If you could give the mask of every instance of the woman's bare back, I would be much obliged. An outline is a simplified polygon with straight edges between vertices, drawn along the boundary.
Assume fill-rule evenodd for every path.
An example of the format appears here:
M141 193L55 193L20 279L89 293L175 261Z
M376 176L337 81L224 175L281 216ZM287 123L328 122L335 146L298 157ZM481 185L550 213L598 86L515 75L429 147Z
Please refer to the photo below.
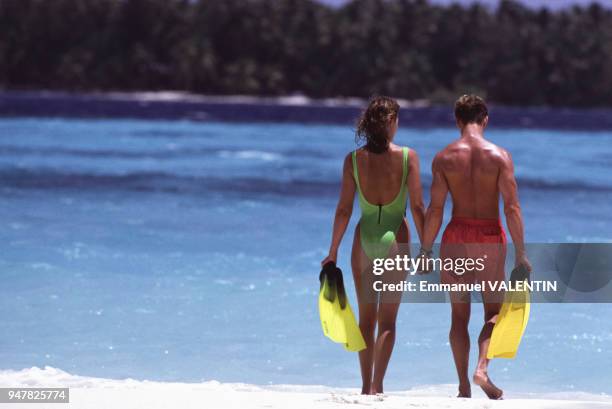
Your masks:
M373 153L363 149L357 150L357 162L360 187L364 196L369 203L376 205L384 205L389 203L394 200L400 190L402 180L403 158L402 148L392 143L386 152L380 153Z

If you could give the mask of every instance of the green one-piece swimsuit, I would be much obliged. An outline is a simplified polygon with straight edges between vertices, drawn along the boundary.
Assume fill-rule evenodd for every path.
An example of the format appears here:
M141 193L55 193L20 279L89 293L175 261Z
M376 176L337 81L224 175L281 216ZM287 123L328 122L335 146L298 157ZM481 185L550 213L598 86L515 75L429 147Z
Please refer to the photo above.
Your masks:
M352 151L352 161L354 178L359 194L359 203L362 214L360 220L360 230L361 244L365 253L370 260L387 257L391 247L396 240L396 234L405 216L407 196L406 187L406 181L408 170L408 148L403 146L403 161L402 180L400 189L394 200L387 204L371 204L365 198L360 187L356 156L356 151Z

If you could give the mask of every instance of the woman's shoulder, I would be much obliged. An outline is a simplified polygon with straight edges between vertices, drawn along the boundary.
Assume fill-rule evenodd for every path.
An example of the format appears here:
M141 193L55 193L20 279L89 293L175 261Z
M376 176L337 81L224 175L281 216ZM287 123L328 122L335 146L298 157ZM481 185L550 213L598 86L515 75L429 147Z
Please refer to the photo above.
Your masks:
M416 154L416 151L412 148L408 146L394 145L396 144L390 146L390 148L394 153L403 154L403 151L406 149L409 155L413 155Z
M345 160L350 161L357 157L361 157L366 151L365 147L361 146L357 147L353 150L347 153L345 157Z
M407 146L403 146L394 144L389 145L389 150L392 155L403 155L403 151L406 150L410 158L417 155L416 151L412 148ZM344 160L351 160L353 156L358 156L358 157L367 153L367 149L365 147L361 146L347 153Z
M358 151L362 150L362 148L355 148L357 149L348 152L345 156L345 161L351 161L354 156L358 153Z
M352 164L354 156L357 151L357 149L352 151L351 151L346 154L343 161L345 169L348 165L348 167L352 168Z

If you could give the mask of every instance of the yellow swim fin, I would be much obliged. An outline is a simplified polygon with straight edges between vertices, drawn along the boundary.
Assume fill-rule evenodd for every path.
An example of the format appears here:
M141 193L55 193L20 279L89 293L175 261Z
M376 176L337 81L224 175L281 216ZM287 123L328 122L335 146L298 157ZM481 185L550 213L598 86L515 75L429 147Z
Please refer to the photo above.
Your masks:
M487 354L487 359L498 358L514 358L518 350L520 343L528 322L530 313L530 292L526 289L523 291L508 291L505 295L505 299L493 330ZM529 272L521 266L512 271L510 281L516 283L528 282L528 278Z
M366 348L366 345L347 298L345 290L341 271L334 263L330 262L325 265L320 274L319 312L323 333L332 340L338 343L342 343L347 350L356 352Z

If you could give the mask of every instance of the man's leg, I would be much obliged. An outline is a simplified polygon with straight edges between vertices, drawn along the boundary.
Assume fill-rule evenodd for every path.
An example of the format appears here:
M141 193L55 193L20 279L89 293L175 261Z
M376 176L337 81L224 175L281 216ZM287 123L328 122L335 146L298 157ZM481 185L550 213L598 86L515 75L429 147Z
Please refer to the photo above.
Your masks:
M470 342L468 327L471 310L470 297L469 293L451 293L452 322L449 337L450 343L459 380L459 390L458 397L471 397L471 389L468 374Z
M479 336L478 342L479 346L479 355L477 367L474 373L473 380L475 384L479 385L490 399L502 399L503 391L493 384L488 375L488 367L489 361L487 354L493 329L502 305L503 299L503 292L485 290L482 293L484 312L484 324ZM503 282L505 277L504 268L506 253L506 239L503 231L500 227L499 243L491 244L485 244L479 252L488 256L487 259L487 267L482 273L480 279L486 282L491 283L495 282L499 283ZM484 241L484 237L479 239Z
M482 329L478 340L479 346L479 355L477 367L473 377L474 383L480 386L490 399L500 399L504 392L493 384L488 375L488 364L490 360L486 357L490 341L491 335L501 307L501 303L487 303L485 297L483 297L484 315L485 322Z

